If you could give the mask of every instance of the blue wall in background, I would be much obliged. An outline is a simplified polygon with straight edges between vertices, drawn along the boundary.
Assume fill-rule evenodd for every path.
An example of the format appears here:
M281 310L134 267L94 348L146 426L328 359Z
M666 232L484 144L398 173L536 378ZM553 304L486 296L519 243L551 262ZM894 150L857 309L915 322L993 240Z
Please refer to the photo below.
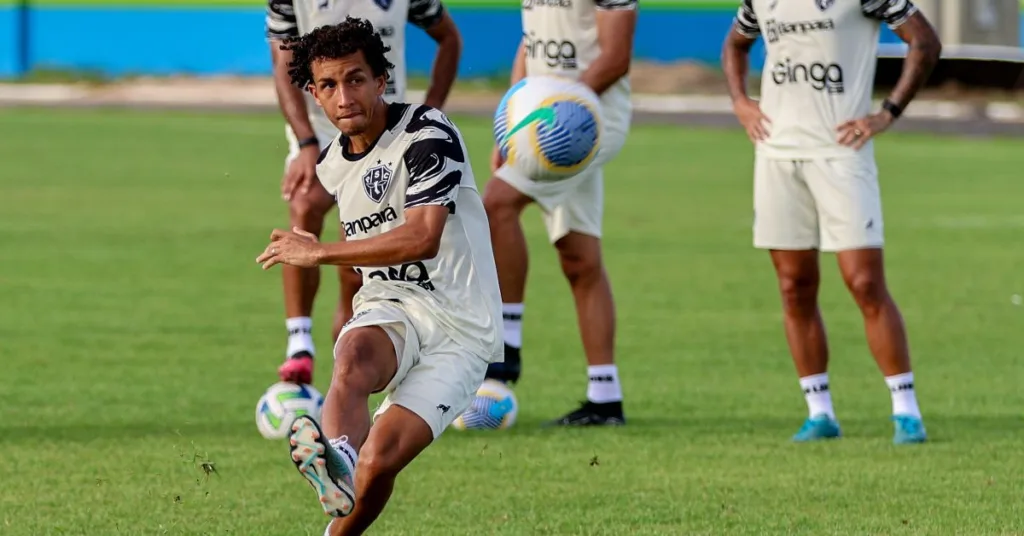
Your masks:
M18 51L19 44L18 17L18 11L12 6L0 6L0 76L9 76L17 72L19 68Z
M264 11L251 8L171 8L87 7L35 7L31 13L30 62L36 68L90 70L112 75L145 74L218 74L269 75L269 50L263 38ZM635 56L641 59L666 62L688 59L717 65L722 39L730 26L734 10L649 10L641 11L635 43ZM456 9L451 11L462 32L466 44L460 69L462 77L483 76L507 72L516 45L521 35L519 11L514 9ZM0 6L0 76L17 76L16 10ZM421 30L410 27L408 31L408 67L411 74L429 73L435 46ZM759 42L753 56L753 68L759 71L763 62L763 48ZM887 29L883 29L882 42L894 42L898 39ZM116 32L102 31L106 28L118 28Z

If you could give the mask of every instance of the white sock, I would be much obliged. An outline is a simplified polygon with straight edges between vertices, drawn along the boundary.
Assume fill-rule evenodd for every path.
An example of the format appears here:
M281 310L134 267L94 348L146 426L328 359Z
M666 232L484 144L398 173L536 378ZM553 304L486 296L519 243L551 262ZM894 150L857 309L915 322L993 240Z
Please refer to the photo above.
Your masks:
M836 418L831 398L828 375L827 372L800 378L799 382L801 387L804 392L810 417L822 414L827 414L832 420Z
M904 373L884 378L891 393L893 412L894 415L909 415L920 419L921 415L916 398L914 386L913 372Z
M337 438L329 440L330 445L342 455L341 457L348 463L351 474L354 476L358 455L357 451L348 442L348 436L341 436Z
M590 402L599 403L619 402L623 398L616 365L599 365L597 366L588 366L588 374L589 378L587 394L587 398Z
M504 342L510 346L517 348L522 348L522 318L524 307L524 303L503 303L502 308L503 312Z
M292 356L299 352L304 351L309 352L311 356L315 354L313 344L313 340L311 335L312 321L310 317L295 317L286 319L286 326L289 334L286 357Z

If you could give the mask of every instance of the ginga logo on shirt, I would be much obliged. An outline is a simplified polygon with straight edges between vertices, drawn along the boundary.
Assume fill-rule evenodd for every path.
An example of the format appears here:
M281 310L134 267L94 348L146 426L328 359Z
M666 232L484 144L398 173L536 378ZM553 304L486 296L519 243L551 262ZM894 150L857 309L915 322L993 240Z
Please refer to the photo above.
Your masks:
M842 67L836 63L826 64L818 62L806 64L793 62L788 58L783 62L777 62L771 70L771 79L777 85L807 83L814 89L832 94L843 94L845 89L843 71Z
M558 41L539 38L532 32L528 34L524 32L523 40L527 56L532 59L540 58L544 59L549 67L561 67L565 69L577 69L577 49L574 42L566 40Z

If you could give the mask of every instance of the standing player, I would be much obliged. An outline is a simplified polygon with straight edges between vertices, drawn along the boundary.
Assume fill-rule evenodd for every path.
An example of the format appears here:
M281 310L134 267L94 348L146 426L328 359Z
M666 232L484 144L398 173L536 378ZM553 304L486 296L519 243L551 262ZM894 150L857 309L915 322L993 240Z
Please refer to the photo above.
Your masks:
M526 76L551 74L578 79L600 95L604 124L600 153L586 171L570 179L552 183L535 182L503 163L497 148L491 161L495 180L489 181L484 195L496 257L503 302L505 361L490 366L487 377L507 382L518 382L521 370L522 323L528 254L520 217L527 204L536 202L542 210L549 238L558 252L562 269L571 286L588 367L587 402L552 423L562 425L617 425L625 423L618 372L614 360L615 311L611 287L604 267L600 240L603 208L603 166L621 151L627 137L632 112L628 74L637 15L637 0L560 0L522 2L523 37L513 64L512 85Z
M317 27L339 23L350 15L370 20L392 51L388 59L397 66L389 71L385 99L404 102L406 89L405 36L407 21L424 30L438 43L431 84L424 103L439 109L443 106L455 78L461 50L461 39L457 28L439 0L270 0L267 7L266 30L270 43L275 84L280 107L287 122L286 133L290 148L282 183L282 196L289 204L291 224L320 236L325 217L334 202L315 178L315 165L320 152L337 134L337 130L308 94L291 84L288 72L292 52L280 49L281 40L305 34ZM312 382L314 347L311 332L311 313L320 278L320 269L283 266L282 271L287 329L289 333L285 363L278 369L282 380L303 383ZM351 269L339 268L341 294L334 325L335 340L343 322L351 316L351 300L361 280Z
M350 18L339 25L323 27L287 43L294 55L290 73L296 86L307 87L341 133L320 154L316 173L326 190L336 198L344 230L343 242L323 244L306 231L273 231L270 244L257 260L267 268L279 263L304 267L332 264L354 267L364 281L354 300L355 313L343 329L335 347L334 375L323 407L323 428L305 416L292 425L292 460L317 493L326 512L342 519L329 525L327 534L361 534L376 519L390 497L396 475L448 427L468 406L484 377L488 363L501 360L500 294L483 203L476 188L468 154L458 130L441 111L431 107L384 102L388 49L368 21ZM381 391L389 393L370 424L368 396Z
M756 147L754 178L754 246L769 250L777 273L783 303L786 335L811 415L793 439L803 441L841 436L832 404L827 373L828 353L824 324L818 307L819 251L836 252L843 280L861 310L870 348L891 392L896 443L918 443L927 438L916 399L907 340L902 317L886 286L883 262L882 211L872 137L888 129L926 81L940 54L941 44L931 25L909 0L744 0L723 47L723 64L736 114ZM879 112L870 110L880 24L886 22L909 47L901 77ZM766 40L767 58L762 80L760 105L746 95L745 86L749 50L759 35Z

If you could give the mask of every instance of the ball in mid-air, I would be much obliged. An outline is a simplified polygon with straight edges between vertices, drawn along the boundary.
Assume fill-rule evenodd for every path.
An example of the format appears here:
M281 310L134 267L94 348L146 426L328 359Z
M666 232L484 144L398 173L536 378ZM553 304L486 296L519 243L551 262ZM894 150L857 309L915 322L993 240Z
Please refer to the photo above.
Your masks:
M515 422L518 410L518 404L514 393L505 383L491 379L486 379L478 390L469 408L453 422L452 427L458 430L503 429L511 427Z
M500 102L496 110L494 120L494 134L498 148L508 164L530 179L537 181L559 181L577 175L590 164L600 149L601 133L600 103L596 94L586 85L571 79L552 76L534 76L525 78L511 87Z
M279 382L270 386L258 401L255 415L257 427L261 435L268 439L282 439L288 436L291 426L295 419L301 416L309 416L319 422L323 403L323 396L311 385L303 385L287 382Z

